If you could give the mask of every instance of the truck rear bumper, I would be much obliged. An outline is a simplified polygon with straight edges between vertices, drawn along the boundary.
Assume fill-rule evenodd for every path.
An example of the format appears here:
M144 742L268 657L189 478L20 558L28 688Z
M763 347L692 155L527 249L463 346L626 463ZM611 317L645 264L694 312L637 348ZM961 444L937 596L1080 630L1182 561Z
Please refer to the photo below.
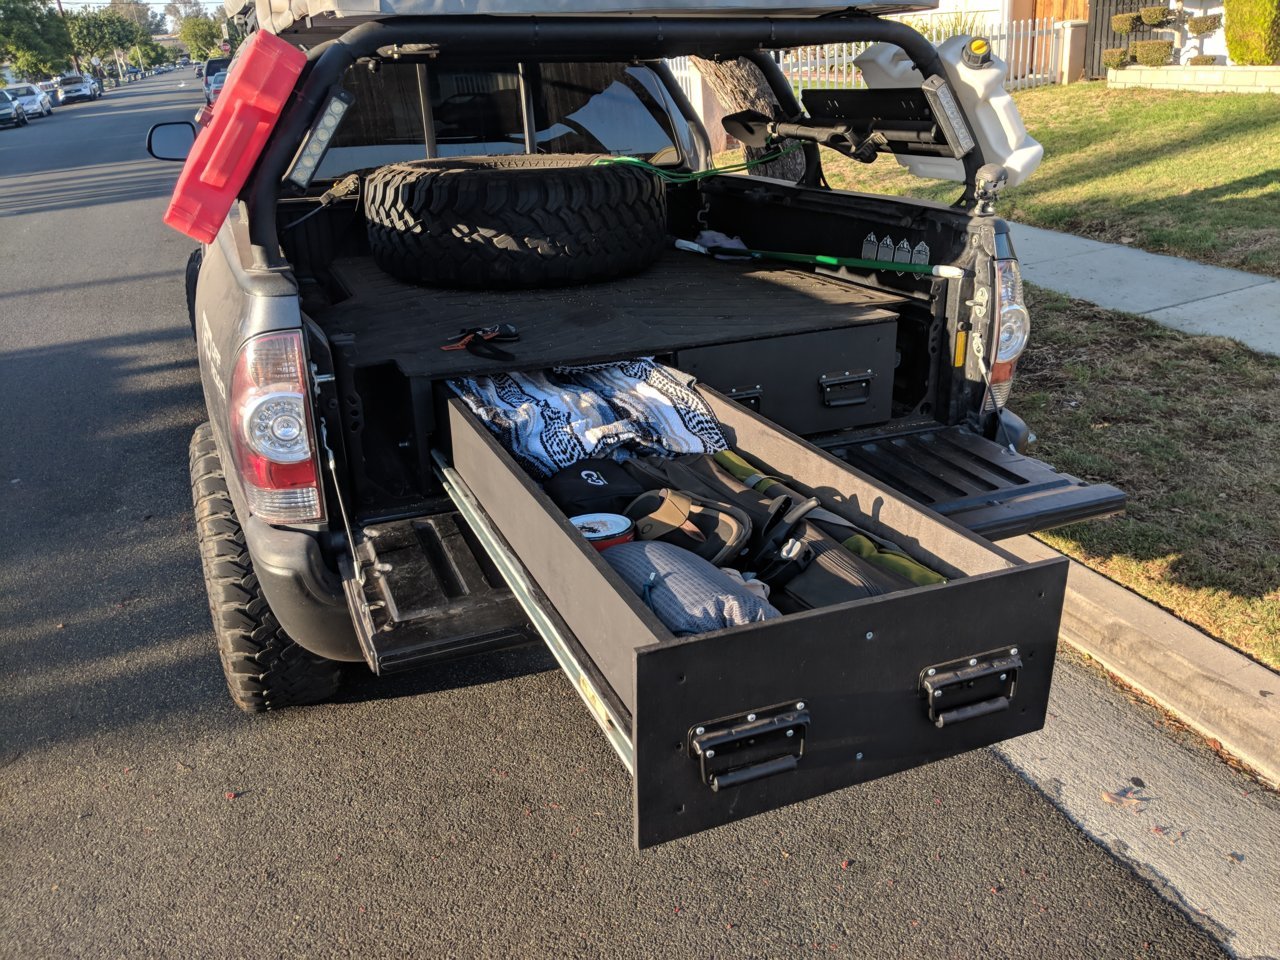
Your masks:
M305 532L277 529L250 515L242 524L247 544L262 591L282 627L298 644L315 654L334 660L353 662L363 659L340 580L324 563L319 544L314 536Z

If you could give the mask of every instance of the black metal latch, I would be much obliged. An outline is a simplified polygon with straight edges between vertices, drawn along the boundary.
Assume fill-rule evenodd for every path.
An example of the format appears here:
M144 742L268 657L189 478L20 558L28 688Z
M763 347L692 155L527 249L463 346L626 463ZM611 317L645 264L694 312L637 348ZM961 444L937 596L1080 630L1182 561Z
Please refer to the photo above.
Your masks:
M929 719L939 728L1008 709L1015 693L1018 673L1023 664L1016 648L1008 648L929 667L920 673L920 688L925 698Z
M855 372L851 371L835 372L821 375L818 380L819 391L823 404L828 407L835 407L864 404L870 400L872 379L876 378L874 372L869 370Z
M702 780L715 791L795 769L803 753L810 716L804 701L798 700L698 725L688 732L688 754L699 762Z
M752 386L732 387L727 392L728 398L758 413L761 412L761 406L763 398L763 389L759 383Z

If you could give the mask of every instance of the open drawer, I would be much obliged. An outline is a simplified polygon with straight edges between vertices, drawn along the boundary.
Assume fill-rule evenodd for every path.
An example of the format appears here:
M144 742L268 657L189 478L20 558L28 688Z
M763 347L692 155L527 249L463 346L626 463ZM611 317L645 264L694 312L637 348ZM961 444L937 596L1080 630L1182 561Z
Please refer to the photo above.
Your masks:
M1027 564L706 388L700 387L736 450L763 468L813 492L826 507L891 540L948 577L947 581L692 637L673 637L459 400L449 401L453 464L444 471L455 502L496 556L504 575L533 582L511 585L523 604L550 603L546 615L527 610L634 776L635 840L642 848L1039 729L1044 724L1067 573L1065 558Z

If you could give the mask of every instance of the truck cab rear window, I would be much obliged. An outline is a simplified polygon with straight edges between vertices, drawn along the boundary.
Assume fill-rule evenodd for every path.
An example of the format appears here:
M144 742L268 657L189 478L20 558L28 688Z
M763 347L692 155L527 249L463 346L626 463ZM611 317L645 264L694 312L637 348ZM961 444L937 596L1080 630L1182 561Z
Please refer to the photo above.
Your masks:
M515 63L478 70L408 64L384 64L375 73L362 66L350 70L343 84L356 97L319 171L322 178L388 163L426 158L526 153L524 106L518 67ZM669 162L677 160L690 132L657 75L646 66L617 63L557 63L530 65L526 73L535 153L606 153Z

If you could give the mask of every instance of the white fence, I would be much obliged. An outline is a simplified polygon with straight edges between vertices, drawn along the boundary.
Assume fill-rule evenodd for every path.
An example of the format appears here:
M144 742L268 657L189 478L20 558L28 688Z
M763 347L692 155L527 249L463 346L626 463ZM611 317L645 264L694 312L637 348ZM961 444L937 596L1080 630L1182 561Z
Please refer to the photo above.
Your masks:
M1062 31L1050 18L1008 22L991 21L984 24L966 24L969 29L988 38L996 55L1009 66L1005 89L1020 90L1059 82L1061 69ZM866 43L844 43L797 48L776 54L783 72L796 88L846 88L863 86L862 78L854 63L855 58L870 45ZM686 94L696 102L699 79L696 71L685 57L672 60L672 68ZM912 24L939 42L945 38L945 21L924 15L918 23L915 18L908 18Z

